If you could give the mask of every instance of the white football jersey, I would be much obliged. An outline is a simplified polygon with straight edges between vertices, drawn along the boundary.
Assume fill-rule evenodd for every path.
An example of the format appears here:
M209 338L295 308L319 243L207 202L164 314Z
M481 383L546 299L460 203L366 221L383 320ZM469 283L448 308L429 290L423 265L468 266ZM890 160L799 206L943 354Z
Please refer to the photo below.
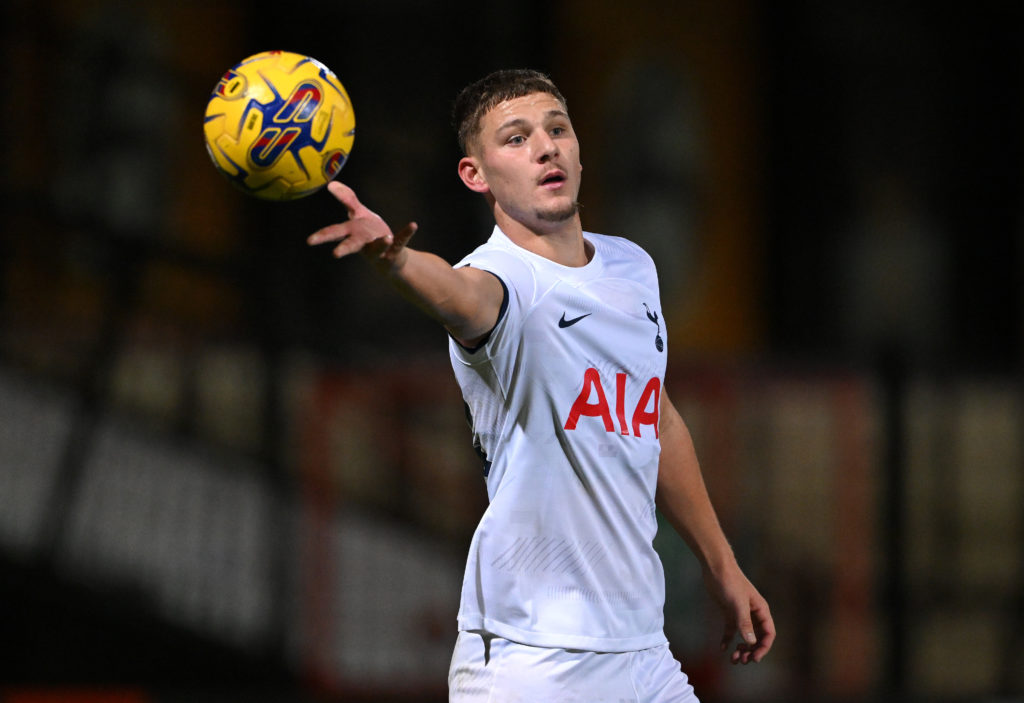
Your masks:
M595 252L588 265L565 267L519 247L496 227L490 239L460 262L494 273L505 285L507 304L488 339L472 351L450 339L450 357L470 415L475 445L484 459L489 503L472 539L464 581L459 617L460 630L484 629L507 639L536 646L612 652L642 649L666 643L663 627L664 577L661 562L652 545L657 527L654 499L659 457L659 406L666 363L666 335L654 262L639 246L617 237L585 233Z

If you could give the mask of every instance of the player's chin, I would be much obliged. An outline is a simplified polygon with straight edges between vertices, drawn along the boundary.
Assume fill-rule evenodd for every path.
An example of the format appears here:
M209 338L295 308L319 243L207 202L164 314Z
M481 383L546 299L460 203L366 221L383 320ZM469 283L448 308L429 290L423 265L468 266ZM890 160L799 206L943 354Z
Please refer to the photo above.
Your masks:
M557 205L537 210L537 216L539 220L547 222L564 222L573 218L579 211L579 203L574 200L563 204Z

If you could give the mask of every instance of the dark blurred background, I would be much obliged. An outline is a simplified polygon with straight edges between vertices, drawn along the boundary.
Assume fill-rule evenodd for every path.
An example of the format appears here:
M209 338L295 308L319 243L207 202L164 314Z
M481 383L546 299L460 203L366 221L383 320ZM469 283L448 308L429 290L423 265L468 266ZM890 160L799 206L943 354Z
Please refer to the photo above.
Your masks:
M394 225L419 221L415 244L455 261L491 231L484 205L459 183L448 107L461 86L495 68L523 65L548 71L566 94L584 152L584 227L642 242L658 262L670 339L669 389L691 427L713 498L744 567L771 602L780 636L769 660L735 670L716 649L721 619L704 594L695 562L667 527L657 538L670 582L665 626L703 701L1024 701L1024 398L1021 393L1024 8L1018 3L666 1L557 0L543 3L311 2L8 0L2 9L4 226L0 238L0 638L0 701L443 701L464 555L486 495L445 353L446 336L393 294L358 260L340 262L303 244L306 235L343 215L325 192L292 203L266 204L240 195L210 165L200 134L205 103L220 74L244 57L271 48L310 54L333 68L353 98L358 123L355 147L340 177Z

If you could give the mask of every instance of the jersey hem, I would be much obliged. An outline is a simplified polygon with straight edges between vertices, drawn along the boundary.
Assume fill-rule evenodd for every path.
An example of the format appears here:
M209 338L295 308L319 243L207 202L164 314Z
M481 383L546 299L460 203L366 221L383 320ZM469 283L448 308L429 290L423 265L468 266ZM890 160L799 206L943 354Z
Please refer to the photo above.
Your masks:
M502 638L529 646L611 653L637 651L668 644L668 640L663 631L630 637L618 638L607 638L559 633L541 633L524 630L488 618L459 616L458 621L458 631L476 631L483 630Z

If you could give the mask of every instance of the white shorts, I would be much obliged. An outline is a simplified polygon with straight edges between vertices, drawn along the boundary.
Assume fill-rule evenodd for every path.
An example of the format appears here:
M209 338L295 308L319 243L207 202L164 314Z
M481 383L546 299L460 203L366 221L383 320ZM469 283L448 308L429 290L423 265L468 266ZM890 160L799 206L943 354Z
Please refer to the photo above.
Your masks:
M527 646L477 631L463 631L458 634L449 674L449 703L699 703L688 680L666 645L638 651L607 653Z

